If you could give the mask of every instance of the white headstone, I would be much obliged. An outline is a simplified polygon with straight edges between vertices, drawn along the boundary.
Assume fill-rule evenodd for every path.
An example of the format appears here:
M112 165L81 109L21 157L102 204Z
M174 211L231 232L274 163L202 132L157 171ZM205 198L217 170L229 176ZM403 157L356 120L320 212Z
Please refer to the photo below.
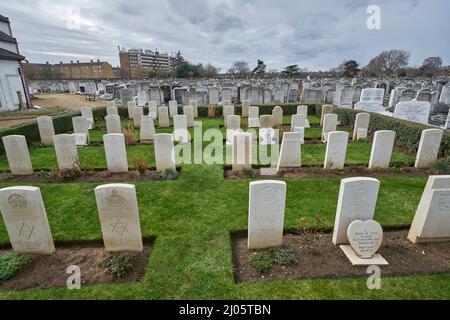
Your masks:
M373 178L359 177L354 178L349 178L341 180L339 196L338 201L332 240L335 245L349 244L347 233L348 228L351 223L356 220L373 220L378 194L380 183L377 179Z
M384 168L389 168L390 164L390 161L394 144L396 133L393 131L386 130L383 130L375 132L369 163L369 169Z
M404 102L399 102L395 108L394 117L401 119L419 123L428 124L431 109L431 105L429 102L417 101L406 101Z
M158 172L163 172L167 169L176 170L176 166L174 144L174 139L172 134L155 134L154 139L155 158L156 162L156 168Z
M327 136L328 142L326 148L324 167L325 170L342 170L344 167L348 141L348 136L349 136L348 132L334 131L328 133L328 138Z
M242 117L249 117L249 115L250 101L248 100L243 100L242 103Z
M81 114L81 116L87 119L89 124L88 127L88 129L92 129L94 124L94 119L92 109L91 107L82 107L80 108Z
M118 110L118 109L115 105L113 106L108 106L107 109L107 115L119 115Z
M281 126L283 121L283 109L279 106L275 106L272 112L273 125L276 126Z
M40 135L42 145L51 145L53 142L53 137L55 134L52 117L48 116L41 116L36 118Z
M128 117L131 119L133 119L134 114L134 110L137 106L135 101L134 100L132 101L128 101L127 103L128 113Z
M226 105L228 106L223 106L223 112L224 122L224 126L227 127L227 117L231 115L234 115L234 106Z
M142 252L143 246L140 224L137 200L135 186L127 184L108 184L95 187L95 195L102 231L105 250L109 252Z
M170 126L170 122L168 108L165 106L160 106L162 107L158 107L158 112L159 128L169 128Z
M241 170L245 168L250 170L252 166L252 139L253 137L251 133L236 133L233 135L232 152L232 170L237 171Z
M450 241L450 175L444 176L430 176L426 185L416 212L407 238L414 243L429 242Z
M169 103L169 110L170 118L173 118L173 116L178 115L178 105L176 100L170 100Z
M286 183L281 181L256 181L250 183L249 198L248 238L248 249L260 249L281 246L283 241L283 235L286 193Z
M10 241L14 251L26 253L39 254L51 254L55 252L55 249L40 189L36 187L24 187L17 186L0 189L0 207Z
M68 134L61 134L53 136L55 151L59 169L62 170L68 170L76 168L79 168L79 158L75 139L74 135Z
M10 135L2 137L2 139L6 154L10 169L12 175L28 175L33 174L33 170L31 161L25 136L19 135Z
M190 128L194 127L194 114L193 107L191 106L183 106L183 114L186 115L187 123L187 127Z
M277 166L277 172L282 168L287 167L301 167L301 150L302 138L300 133L292 132L286 132L283 134L283 138L281 146L280 154Z
M358 113L356 116L353 134L353 140L358 140L367 139L370 120L370 114L368 113Z
M443 130L439 129L428 129L422 131L421 137L415 163L415 168L430 168L436 163L439 150L443 134Z
M106 159L108 171L113 173L128 172L128 165L124 134L107 134L103 136Z
M325 114L323 123L322 134L322 141L326 143L328 138L328 133L331 132L336 131L337 127L337 122L338 118L337 114L333 114L329 113L331 114Z
M144 144L153 143L154 139L154 136L156 132L155 130L154 121L152 116L143 116L141 117L140 138L140 142Z
M145 114L144 113L143 107L136 107L135 109L134 107L133 124L134 128L140 128L141 117Z
M187 119L186 115L174 115L173 119L174 131L174 141L187 144L188 143L190 143L190 139L189 134L187 127Z
M120 117L119 115L107 115L105 118L106 123L107 131L108 134L113 133L122 133L122 131Z

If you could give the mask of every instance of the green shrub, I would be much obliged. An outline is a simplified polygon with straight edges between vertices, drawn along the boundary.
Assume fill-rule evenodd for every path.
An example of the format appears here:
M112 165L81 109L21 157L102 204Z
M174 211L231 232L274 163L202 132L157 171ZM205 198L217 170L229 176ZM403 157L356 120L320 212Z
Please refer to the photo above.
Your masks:
M272 255L268 252L253 252L250 258L250 262L251 266L261 273L266 273L271 269L273 264Z
M14 252L12 252L5 255L0 256L0 280L4 281L9 279L13 277L16 272L17 272L30 261L31 257L30 255Z
M178 172L176 170L170 169L166 169L163 173L162 175L163 179L168 180L176 180L178 176Z
M272 251L272 258L274 263L280 265L286 265L298 263L294 253L291 249L283 248L279 248Z
M439 160L434 164L433 169L439 174L448 174L450 170L449 169L449 164L445 161Z
M100 263L100 267L102 268L104 272L112 275L113 277L120 278L124 277L132 271L134 267L133 259L129 254L125 253L120 253L122 254L112 255L107 257Z
M251 178L256 176L256 170L252 168L244 168L241 170L243 174L247 177L250 177Z
M395 143L396 145L406 149L411 153L415 153L417 152L421 136L423 130L433 128L433 127L419 123L415 123L399 119L384 115L373 113L372 112L369 127L369 132L373 134L375 132L381 130L391 130L396 132L396 136ZM349 126L354 125L356 114L361 111L354 111L356 110L335 108L334 111L338 116L342 126L350 125ZM445 132L442 139L439 155L442 157L446 157L450 156L450 133Z

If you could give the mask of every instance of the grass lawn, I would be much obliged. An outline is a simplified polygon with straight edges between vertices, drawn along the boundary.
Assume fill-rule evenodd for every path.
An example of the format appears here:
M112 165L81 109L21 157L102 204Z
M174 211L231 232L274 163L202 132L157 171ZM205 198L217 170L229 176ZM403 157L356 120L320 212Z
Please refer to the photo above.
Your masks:
M81 290L53 289L34 289L16 292L0 290L0 299L339 299L450 299L450 275L382 278L382 290L368 290L366 284L367 278L354 279L281 281L235 284L233 277L233 268L230 232L247 229L249 180L224 180L223 165L183 165L179 179L174 181L130 182L136 184L141 226L143 236L155 236L156 240L142 282L123 284L85 286ZM36 184L41 190L54 240L93 240L102 238L99 220L95 202L94 188L102 183L72 183L68 184ZM307 227L333 229L340 179L304 179L300 180L287 180L287 193L285 219L285 230ZM426 182L426 177L396 177L380 177L381 184L375 217L384 227L410 225ZM56 169L56 161L53 148L33 148L29 149L35 169ZM106 165L102 146L79 149L82 164L103 169ZM370 152L370 142L350 143L346 163L367 163ZM308 164L322 164L326 145L320 144L302 146L303 163ZM154 148L148 144L128 147L129 159L140 152L148 157L150 164L154 164ZM395 151L392 162L410 163L413 158L403 153ZM2 220L0 224L0 244L10 242ZM7 158L3 155L0 159L0 170L8 170ZM215 119L207 125L215 126L220 125L222 119ZM0 183L0 188L22 184Z
M53 147L42 147L32 146L30 149L30 155L34 170L58 170L56 155ZM106 169L106 160L103 145L95 145L97 146L79 147L78 150L82 167L88 169ZM363 141L355 143L349 143L347 151L346 162L347 165L367 165L369 161L371 149L371 143ZM322 143L308 144L302 145L302 164L322 166L325 155L326 145ZM145 156L148 160L148 165L155 168L155 162L154 149L153 145L141 145L127 146L127 152L129 167L133 168L133 160L138 156ZM391 160L391 164L397 164L409 166L414 164L414 158L402 151L394 150ZM96 125L97 129L90 131L91 143L102 143L104 134L106 134L105 123L98 121ZM223 123L223 119L203 119L202 125L204 131L213 128L220 129L225 138L225 129L220 127ZM322 128L310 128L305 130L305 138L321 138ZM6 155L0 155L0 171L9 171L9 167ZM231 148L228 153L224 146L223 150L226 163L230 165L231 153ZM157 128L157 133L172 133L173 129L161 129ZM212 142L202 142L203 150ZM311 122L318 121L317 117L311 117ZM194 137L194 129L189 129L191 136ZM136 130L136 135L139 139L139 130ZM128 120L123 125L130 124ZM191 153L194 147L192 145Z

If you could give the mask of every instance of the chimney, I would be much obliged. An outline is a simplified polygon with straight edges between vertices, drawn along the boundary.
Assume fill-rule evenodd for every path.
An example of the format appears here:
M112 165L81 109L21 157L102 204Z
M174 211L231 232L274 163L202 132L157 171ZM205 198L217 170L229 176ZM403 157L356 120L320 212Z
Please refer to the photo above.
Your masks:
M78 59L77 62L78 63L80 63Z
M70 63L73 64L73 60L71 60Z
M47 66L49 63L47 60L46 62Z
M100 59L97 59L97 62L100 62Z
M93 63L93 60L91 58L90 62Z
M61 62L60 60L60 64L63 64L62 60Z

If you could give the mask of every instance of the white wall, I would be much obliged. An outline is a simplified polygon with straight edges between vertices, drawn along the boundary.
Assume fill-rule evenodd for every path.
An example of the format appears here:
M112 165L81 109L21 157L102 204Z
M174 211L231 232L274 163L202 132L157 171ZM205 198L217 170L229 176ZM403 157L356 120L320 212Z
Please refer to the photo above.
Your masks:
M17 61L0 60L0 111L16 110L19 109L19 100L17 95L17 91L21 92L24 105L26 103L26 97L24 92L22 83L20 75L18 69L19 67Z

